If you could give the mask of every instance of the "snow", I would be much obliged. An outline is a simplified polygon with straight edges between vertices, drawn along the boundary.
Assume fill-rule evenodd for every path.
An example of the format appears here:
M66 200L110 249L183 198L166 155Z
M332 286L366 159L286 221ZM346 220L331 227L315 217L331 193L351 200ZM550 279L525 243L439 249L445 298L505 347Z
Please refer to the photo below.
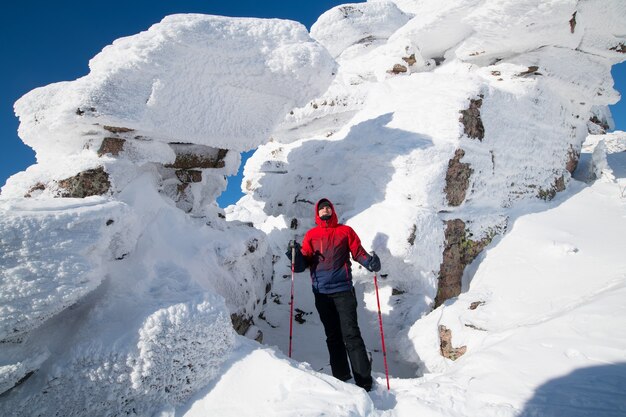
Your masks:
M52 406L61 415L83 415L75 404L89 404L86 409L95 414L104 409L125 413L131 407L145 413L155 404L181 402L218 375L218 369L236 343L227 304L234 313L254 309L257 301L242 294L263 295L265 281L245 282L245 276L267 273L264 251L248 254L249 240L262 238L247 227L214 229L188 217L149 188L150 176L137 178L125 191L132 197L117 202L99 197L84 199L3 200L3 265L12 267L3 269L3 349L1 358L3 387L9 389L30 371L37 371L27 392L32 402L2 403L3 415L23 414L35 404L44 416ZM244 255L251 259L232 266L230 258ZM235 240L223 254L218 248L231 238ZM53 363L43 362L48 357L54 357ZM188 237L177 237L179 231Z
M331 376L315 372L306 364L295 365L285 357L276 353L273 349L259 348L248 344L241 347L233 356L219 382L191 400L187 410L182 415L190 417L212 415L233 415L244 416L267 415L281 415L318 416L323 413L329 415L361 416L376 415L371 400L363 390L355 386L347 386ZM246 401L241 401L243 392L246 396Z
M529 202L517 208L508 233L492 245L474 268L468 291L419 320L409 329L402 353L415 355L406 359L423 361L430 372L419 378L393 376L402 375L401 358L396 357L400 337L386 341L392 346L391 367L391 393L386 391L377 325L375 299L371 282L357 283L357 293L366 303L359 312L367 346L374 351L374 365L377 387L370 397L375 408L374 415L395 416L422 414L432 416L511 415L587 415L618 416L626 412L626 401L621 393L626 385L623 372L626 359L626 334L622 325L626 312L622 301L626 290L626 263L623 258L626 203L619 187L626 185L624 174L613 182L598 181L592 184L574 181L550 203ZM191 403L194 412L209 403L223 415L251 415L259 404L270 403L274 414L300 415L302 403L255 386L249 389L254 406L244 407L227 393L238 389L226 382L224 387L216 386ZM315 315L307 277L297 275L295 307L313 315L304 315L306 323L294 325L294 358L310 362L314 370L328 370L319 322ZM287 344L289 280L289 275L275 284L274 290L280 303L266 311L266 324L260 323L266 336L275 337L282 351L286 352ZM453 346L467 345L468 353L455 362L440 357L437 327L442 324L453 330ZM388 283L383 280L380 292L386 336L392 327L398 296L392 296ZM613 163L626 163L626 155L622 151L624 132L612 133ZM264 379L283 374L276 363L271 371L261 370ZM330 405L312 415L337 413ZM308 389L310 384L290 388L297 399L301 389ZM473 311L468 308L475 301L484 302ZM279 377L271 387L282 384L284 379ZM249 372L261 364L251 365L245 369Z
M369 43L386 39L409 20L410 16L404 14L393 2L364 3L354 3L337 6L322 14L311 28L311 36L321 44L336 58L352 45L362 43Z
M613 123L607 106L620 100L610 76L610 67L626 57L615 49L626 42L626 7L620 1L530 0L421 1L398 0L347 4L324 12L308 34L302 25L288 21L177 14L137 35L117 40L92 59L86 77L33 90L16 103L22 140L37 151L37 164L9 179L0 196L0 415L121 415L161 416L248 415L444 416L625 415L626 311L626 242L626 132L603 132ZM295 275L293 358L287 358L291 277L284 246L313 226L313 203L324 196L334 202L340 221L354 227L367 251L376 251L384 265L378 279L391 385L387 392L373 274L353 263L360 327L373 360L374 389L369 393L331 377L322 326L315 310L308 274ZM461 293L434 309L449 219L465 222L465 241L489 238L490 243L463 271ZM61 198L64 180L96 167L106 173L110 188L86 198ZM238 152L259 147L244 166L243 199L222 211L215 201L242 160ZM464 197L454 204L445 191L453 158L463 152L458 162L471 168ZM467 349L456 361L440 355L440 325L450 330L452 347ZM190 154L211 163L180 167L174 161ZM473 112L483 128L472 131L460 116ZM122 148L102 150L105 137ZM570 173L570 161L581 152L577 170Z
M75 81L59 83L33 90L16 103L16 112L20 118L20 137L37 152L38 161L57 155L78 152L88 139L101 138L103 125L134 129L134 134L163 142L191 142L244 151L253 148L266 140L273 127L290 109L323 92L332 78L334 62L320 45L312 41L303 25L291 21L251 19L234 19L217 16L195 15L171 15L142 33L117 40L90 61L90 74Z
M1 312L0 339L18 339L25 333L35 328L52 316L73 304L100 284L102 272L101 265L108 257L106 243L115 239L116 227L107 227L106 222L118 220L124 213L122 206L113 202L101 201L70 201L66 207L53 203L52 207L41 204L20 208L18 204L4 203L1 208L2 249Z
M409 331L416 335L414 343L421 343L426 332L419 327L430 321L430 326L447 322L448 315L453 311L449 325L459 345L467 344L470 349L474 343L486 344L479 335L486 334L463 328L469 325L491 332L503 333L510 329L521 327L530 328L545 326L568 312L566 320L574 323L577 319L571 316L580 308L604 298L605 294L617 291L624 285L626 263L620 253L624 246L619 243L624 231L625 223L619 221L623 215L624 201L620 201L619 190L614 184L598 183L590 188L578 183L572 186L567 200L553 202L559 207L551 207L544 211L525 215L515 220L510 231L494 248L490 249L473 276L468 293L462 295L454 305L435 310L430 320L424 320ZM468 310L469 305L476 300L486 303L475 310ZM433 359L432 367L436 369L446 365L446 361ZM614 242L615 246L596 241L592 236L602 236L606 242ZM565 337L565 329L561 329L560 336Z

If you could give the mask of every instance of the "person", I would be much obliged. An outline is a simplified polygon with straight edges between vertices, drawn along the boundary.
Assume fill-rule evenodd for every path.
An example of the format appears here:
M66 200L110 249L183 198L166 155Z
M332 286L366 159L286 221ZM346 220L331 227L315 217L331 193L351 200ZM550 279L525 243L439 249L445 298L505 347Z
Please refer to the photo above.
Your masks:
M370 271L377 272L382 268L377 254L368 254L362 246L359 238L351 227L339 223L333 204L324 197L315 205L315 221L317 226L306 232L301 246L295 241L290 241L287 255L294 264L294 272L302 272L309 267L316 308L324 328L333 376L343 381L347 381L352 377L351 370L356 384L368 391L372 389L371 363L366 350L357 321L357 301L352 281L351 264L350 257ZM296 255L291 260L293 247Z

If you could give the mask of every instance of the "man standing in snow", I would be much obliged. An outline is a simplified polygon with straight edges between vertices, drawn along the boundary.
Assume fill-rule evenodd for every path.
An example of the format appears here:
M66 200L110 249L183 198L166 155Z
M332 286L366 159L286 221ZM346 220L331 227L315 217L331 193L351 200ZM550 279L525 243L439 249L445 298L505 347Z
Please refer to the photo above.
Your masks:
M356 384L369 392L372 388L371 366L360 331L357 320L357 302L352 282L350 254L352 258L370 271L377 272L382 268L377 254L369 255L361 245L360 239L351 227L339 223L332 203L327 199L322 199L316 204L315 215L316 226L306 233L301 247L297 242L291 240L287 254L291 261L292 250L295 246L294 272L301 272L309 267L316 307L324 327L332 372L333 376L343 381L351 379L351 368Z

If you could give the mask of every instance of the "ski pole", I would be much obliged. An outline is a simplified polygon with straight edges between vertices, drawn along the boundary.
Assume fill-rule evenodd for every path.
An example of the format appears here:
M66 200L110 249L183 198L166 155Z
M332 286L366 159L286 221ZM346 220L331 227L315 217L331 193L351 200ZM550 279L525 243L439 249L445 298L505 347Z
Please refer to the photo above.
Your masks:
M374 281L376 293L377 302L378 310L378 314L380 330L382 343L382 347L384 362L385 372L386 376L387 388L389 391L390 389L387 360L385 343L383 327L381 311L379 297L379 293L377 281L377 275L378 274L374 273Z
M294 299L294 271L295 249L295 241L292 247L291 266L291 286L290 309L290 315L289 338L289 346L288 355L291 359L292 351L293 324Z

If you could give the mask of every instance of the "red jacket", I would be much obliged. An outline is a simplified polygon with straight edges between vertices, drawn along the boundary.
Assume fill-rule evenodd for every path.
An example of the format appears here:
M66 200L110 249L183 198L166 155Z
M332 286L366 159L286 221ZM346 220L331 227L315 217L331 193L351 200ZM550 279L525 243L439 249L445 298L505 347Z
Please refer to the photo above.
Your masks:
M313 290L320 293L333 293L350 290L352 286L352 280L350 254L354 260L367 267L371 258L361 245L360 239L351 227L339 223L334 207L329 200L332 210L332 215L330 219L325 221L320 218L318 212L318 205L324 198L315 204L315 219L317 226L309 230L304 236L301 251L309 267L312 281Z

